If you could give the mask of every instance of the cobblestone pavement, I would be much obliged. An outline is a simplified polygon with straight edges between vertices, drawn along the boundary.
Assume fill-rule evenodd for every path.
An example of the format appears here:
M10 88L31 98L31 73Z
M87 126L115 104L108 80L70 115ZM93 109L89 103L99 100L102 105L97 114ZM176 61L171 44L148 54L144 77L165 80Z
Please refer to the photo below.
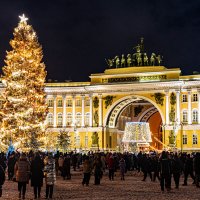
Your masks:
M58 176L54 192L54 197L53 199L57 200L61 199L82 200L119 200L140 200L138 199L147 200L153 199L160 200L200 200L200 188L196 188L196 186L192 185L192 181L189 177L188 186L182 186L183 178L181 178L181 185L179 189L174 189L174 182L172 179L172 190L169 192L166 191L162 193L160 189L159 181L151 182L148 176L145 182L142 181L142 176L127 174L125 178L125 181L121 181L119 175L117 174L114 181L110 181L106 175L104 175L100 186L93 185L94 181L93 175L91 178L89 187L83 186L81 184L82 176L80 172L76 172L78 173L72 175L72 180L63 180ZM0 199L10 200L14 200L18 199L17 183L10 181L6 181L3 187L3 194ZM27 190L26 199L33 199L33 190L29 183ZM44 200L45 188L43 186L41 195Z

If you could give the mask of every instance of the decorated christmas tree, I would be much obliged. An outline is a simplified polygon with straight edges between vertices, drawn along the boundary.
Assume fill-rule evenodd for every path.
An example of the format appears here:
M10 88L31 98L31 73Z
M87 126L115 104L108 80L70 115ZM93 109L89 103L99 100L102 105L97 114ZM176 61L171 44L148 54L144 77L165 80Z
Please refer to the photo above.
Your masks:
M7 52L5 63L7 64L3 68L2 82L5 88L3 95L5 102L1 114L1 129L0 138L1 142L7 145L12 141L12 143L16 149L20 149L24 151L27 151L31 149L37 149L41 147L45 138L44 136L45 126L45 121L47 113L47 106L45 102L45 95L44 91L46 74L45 66L42 60L43 55L41 46L38 42L36 34L31 25L28 25L26 16L20 16L20 21L18 25L14 30L14 38L10 42L12 50Z
M71 142L70 139L69 132L65 130L60 130L60 133L58 134L57 141L58 146L59 150L64 151L62 152L66 152L66 151L69 147Z

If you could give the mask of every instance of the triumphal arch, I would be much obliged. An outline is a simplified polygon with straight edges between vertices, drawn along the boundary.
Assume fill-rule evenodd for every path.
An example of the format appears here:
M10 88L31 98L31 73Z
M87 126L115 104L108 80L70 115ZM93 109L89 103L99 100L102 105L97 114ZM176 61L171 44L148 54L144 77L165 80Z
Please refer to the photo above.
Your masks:
M145 122L149 124L152 140L149 144L149 148L161 150L171 148L181 151L200 151L200 74L181 76L181 68L172 68L163 66L162 61L162 56L155 53L147 54L144 50L144 43L142 38L141 42L135 47L133 52L127 55L123 54L110 59L106 59L107 67L103 73L95 73L90 75L90 82L66 82L62 83L54 82L47 82L45 90L47 94L47 101L49 108L49 112L47 117L48 129L49 134L55 135L61 130L65 130L69 133L71 142L70 149L86 151L91 150L101 150L124 151L124 145L122 140L127 122Z

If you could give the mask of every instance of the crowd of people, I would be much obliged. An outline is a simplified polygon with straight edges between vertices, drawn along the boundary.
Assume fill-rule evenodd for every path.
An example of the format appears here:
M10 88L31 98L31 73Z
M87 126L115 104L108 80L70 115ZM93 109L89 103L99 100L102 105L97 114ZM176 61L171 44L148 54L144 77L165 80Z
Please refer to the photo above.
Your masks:
M161 191L165 190L170 191L171 189L172 176L175 183L175 188L179 189L180 176L183 175L184 179L183 186L187 186L189 175L193 180L193 184L199 187L200 175L200 153L193 154L179 153L181 154L171 153L164 151L160 154L155 152L151 152L148 154L140 152L137 154L127 152L122 154L120 153L103 153L105 152L97 153L89 152L88 154L74 153L75 152L67 153L63 153L57 152L56 154L39 152L33 153L32 151L28 153L23 153L13 152L7 155L3 153L0 154L0 198L2 195L2 187L7 177L9 181L17 182L19 194L19 198L25 199L26 191L26 185L30 182L33 189L34 198L36 199L41 197L41 189L43 185L43 180L45 180L46 189L46 193L45 195L46 199L51 199L53 196L54 185L56 181L56 176L61 176L64 180L66 179L71 180L71 170L76 171L78 169L83 172L83 179L79 182L83 185L89 186L91 173L94 175L94 184L99 185L103 176L107 170L110 182L114 180L117 171L119 171L121 180L125 181L125 175L127 171L132 171L136 174L137 173L143 174L143 178L142 181L146 181L148 175L151 181L157 181L160 183Z

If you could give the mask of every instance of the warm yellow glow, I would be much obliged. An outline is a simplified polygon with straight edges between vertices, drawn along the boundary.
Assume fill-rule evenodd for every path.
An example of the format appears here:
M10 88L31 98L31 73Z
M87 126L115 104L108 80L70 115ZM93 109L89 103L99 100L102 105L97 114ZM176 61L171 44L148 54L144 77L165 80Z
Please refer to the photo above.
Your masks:
M27 16L26 18L24 14L21 15L23 16L19 16L20 20L20 22L26 22L28 20Z

